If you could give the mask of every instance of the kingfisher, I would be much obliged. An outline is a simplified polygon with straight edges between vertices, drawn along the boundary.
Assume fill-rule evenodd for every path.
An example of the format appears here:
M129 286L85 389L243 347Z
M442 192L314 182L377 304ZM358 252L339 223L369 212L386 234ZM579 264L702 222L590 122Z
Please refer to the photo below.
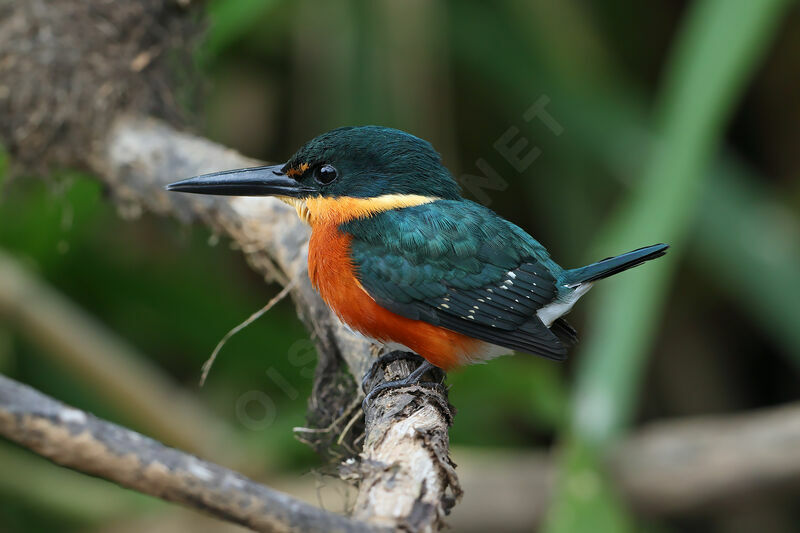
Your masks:
M446 370L516 351L562 361L578 337L564 317L595 282L666 254L667 244L651 245L579 268L563 269L531 235L484 206L462 197L460 188L430 143L400 130L378 126L340 127L308 141L284 164L224 171L182 180L166 186L169 191L236 196L273 196L291 205L311 228L308 252L308 274L313 285L330 308L350 328L381 343L401 346L423 357L426 361L409 376L409 383L434 367Z

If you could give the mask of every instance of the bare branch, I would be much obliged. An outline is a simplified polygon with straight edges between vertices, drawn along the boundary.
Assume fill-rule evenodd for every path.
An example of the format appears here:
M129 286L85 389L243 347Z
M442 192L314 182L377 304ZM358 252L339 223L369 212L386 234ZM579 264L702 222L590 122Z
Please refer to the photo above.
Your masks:
M784 406L731 415L698 417L653 423L625 441L615 449L610 465L620 485L634 506L642 511L660 514L680 514L710 507L722 501L773 490L800 489L800 404L789 404Z
M90 414L68 406L8 378L0 375L0 434L63 466L106 479L132 489L205 512L224 520L240 524L257 531L290 533L331 532L375 532L381 529L322 510L259 484L232 471L163 445L147 437L97 418Z
M631 507L639 513L660 516L681 516L710 512L749 498L776 495L786 499L800 495L800 402L777 407L733 414L691 417L650 423L612 448L607 464L618 489ZM459 473L466 491L462 504L454 511L453 524L459 528L472 523L477 530L487 530L495 521L486 516L490 511L504 517L504 522L511 530L530 528L544 520L558 472L551 454L541 451L488 451L455 449L452 454L459 465Z
M446 391L414 384L377 397L366 405L366 434L361 464L345 465L342 471L359 480L359 490L353 516L371 523L389 526L401 526L404 530L429 532L438 531L444 523L444 518L460 497L462 492L455 471L455 465L449 458L449 430L455 410L448 404ZM404 358L386 364L383 372L378 372L367 386L371 390L378 384L405 378L416 367Z

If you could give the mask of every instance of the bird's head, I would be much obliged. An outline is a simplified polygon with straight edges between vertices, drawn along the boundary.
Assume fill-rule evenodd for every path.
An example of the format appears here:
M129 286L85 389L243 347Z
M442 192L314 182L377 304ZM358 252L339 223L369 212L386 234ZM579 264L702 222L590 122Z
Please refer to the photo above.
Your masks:
M174 191L207 194L241 196L275 196L295 206L305 219L314 218L314 210L332 209L334 205L352 210L351 216L428 202L438 199L460 199L460 190L447 169L442 165L440 156L428 142L399 130L376 126L338 128L316 137L299 149L285 164L225 171L191 178L170 184L166 189Z

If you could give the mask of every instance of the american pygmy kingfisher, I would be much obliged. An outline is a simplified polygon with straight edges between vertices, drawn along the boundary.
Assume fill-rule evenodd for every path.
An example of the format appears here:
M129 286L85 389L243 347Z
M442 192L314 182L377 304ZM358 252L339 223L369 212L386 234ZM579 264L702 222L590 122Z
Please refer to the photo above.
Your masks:
M399 344L419 354L431 364L446 369L517 350L561 361L578 338L574 329L562 318L595 282L666 254L667 244L652 245L579 268L564 269L552 260L545 248L522 229L483 206L463 198L457 184L430 143L400 130L374 126L338 128L308 141L286 164L226 171L170 183L167 190L194 193L245 196L274 196L296 208L298 215L312 227L307 265L311 282L342 321L357 331L380 342Z

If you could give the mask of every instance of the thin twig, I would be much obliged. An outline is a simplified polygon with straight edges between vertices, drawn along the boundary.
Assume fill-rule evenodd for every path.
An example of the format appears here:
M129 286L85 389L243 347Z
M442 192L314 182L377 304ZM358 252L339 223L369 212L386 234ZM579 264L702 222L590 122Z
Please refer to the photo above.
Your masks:
M243 329L248 326L267 312L275 305L286 297L295 285L294 278L274 297L263 307L251 315L244 321L226 333L216 346L208 360L202 365L202 374L199 384L202 388L204 384L212 366L216 359L218 354L227 341L234 335Z
M356 412L350 419L349 421L342 431L337 441L337 445L341 445L345 437L356 422L363 416L362 413Z

